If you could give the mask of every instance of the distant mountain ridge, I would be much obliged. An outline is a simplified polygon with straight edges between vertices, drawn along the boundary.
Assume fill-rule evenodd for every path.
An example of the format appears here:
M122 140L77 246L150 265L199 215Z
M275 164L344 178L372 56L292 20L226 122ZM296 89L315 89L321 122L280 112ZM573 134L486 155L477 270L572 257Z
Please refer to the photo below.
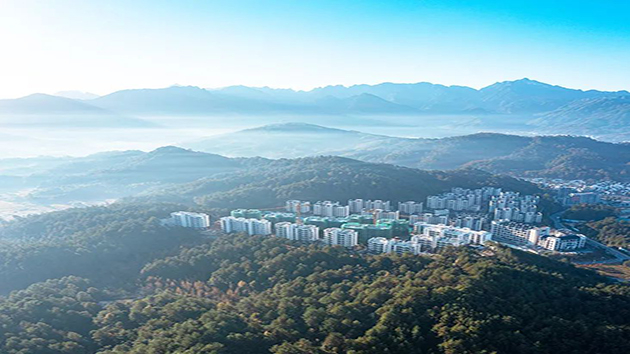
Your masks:
M462 86L446 86L423 82L409 84L385 83L374 85L328 86L306 91L261 87L234 86L217 89L207 89L191 86L175 86L157 89L135 89L123 90L92 99L72 100L65 98L38 94L14 100L0 100L0 115L51 114L61 113L82 116L110 114L122 117L185 116L213 117L236 116L252 116L271 117L280 116L303 117L323 116L364 117L382 117L381 121L387 121L389 117L406 117L407 124L421 124L423 115L473 115L483 123L488 115L506 117L502 120L517 121L531 130L556 133L591 134L610 134L626 128L630 111L630 93L626 91L611 92L592 90L584 91L556 86L529 79L499 82L479 90ZM393 124L397 119L390 119Z
M0 100L0 126L23 126L27 125L40 126L92 127L154 127L155 124L136 118L129 117L94 105L84 100L79 100L44 94L33 94L21 98Z
M260 127L198 140L180 145L189 148L234 157L239 156L244 157L291 158L324 155L338 155L371 162L387 163L422 169L455 169L465 167L479 168L494 173L510 174L517 176L598 179L610 179L630 182L630 145L604 142L585 137L571 136L537 136L533 137L492 133L484 133L437 139L401 138L337 129L302 123L288 123Z

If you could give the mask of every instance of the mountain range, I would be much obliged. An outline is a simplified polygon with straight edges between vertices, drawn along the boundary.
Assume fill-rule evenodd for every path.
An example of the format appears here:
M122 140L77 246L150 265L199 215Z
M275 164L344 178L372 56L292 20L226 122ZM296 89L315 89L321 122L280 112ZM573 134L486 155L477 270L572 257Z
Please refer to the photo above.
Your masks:
M337 155L372 162L386 163L422 169L454 169L471 167L485 170L494 173L533 177L547 177L571 179L609 179L630 182L630 144L601 142L591 138L575 136L524 136L490 133L481 133L463 136L433 139L404 138L370 134L301 123L288 123L271 125L215 136L180 144L187 148L229 156L279 158L291 158L322 155Z
M201 117L258 116L265 122L271 122L268 117L290 116L299 121L318 122L311 117L332 116L342 121L351 117L378 117L383 122L394 124L402 122L418 126L426 123L422 117L429 115L459 116L464 115L473 116L490 126L496 122L488 117L498 117L507 122L521 124L524 130L593 135L618 134L630 124L630 93L626 91L609 92L592 90L584 91L555 86L528 79L500 82L478 90L462 86L447 86L421 82L412 84L385 83L374 85L328 86L307 91L239 86L234 86L218 89L206 89L190 86L175 86L159 89L134 89L118 91L104 96L80 95L78 99L38 94L12 100L0 100L0 117L21 117L14 120L3 119L1 123L24 122L23 117L48 115L50 120L72 117L75 123L78 117L90 117L79 121L85 124L101 124L104 116L111 120L110 125L130 125L147 123L138 119L159 116L197 116ZM218 122L210 119L208 124Z

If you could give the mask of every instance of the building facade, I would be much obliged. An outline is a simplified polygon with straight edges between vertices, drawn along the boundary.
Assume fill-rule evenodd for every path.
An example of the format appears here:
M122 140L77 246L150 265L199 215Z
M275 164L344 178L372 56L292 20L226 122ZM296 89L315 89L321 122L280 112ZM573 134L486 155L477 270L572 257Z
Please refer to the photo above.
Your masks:
M210 219L209 215L202 213L197 213L181 211L171 213L171 221L172 225L181 227L201 229L208 228L210 227Z

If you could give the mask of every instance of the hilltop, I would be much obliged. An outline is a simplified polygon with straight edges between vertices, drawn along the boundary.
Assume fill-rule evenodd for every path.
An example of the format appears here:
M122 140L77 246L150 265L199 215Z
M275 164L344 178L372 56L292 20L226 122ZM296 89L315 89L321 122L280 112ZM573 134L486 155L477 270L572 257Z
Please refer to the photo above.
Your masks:
M569 136L543 136L533 137L492 133L483 133L438 139L418 139L393 137L298 123L289 123L261 127L203 139L181 145L199 150L231 156L280 158L285 157L291 158L332 154L372 162L387 163L422 169L456 169L466 167L476 167L493 173L508 174L518 176L596 179L629 180L630 145L604 142L587 137Z

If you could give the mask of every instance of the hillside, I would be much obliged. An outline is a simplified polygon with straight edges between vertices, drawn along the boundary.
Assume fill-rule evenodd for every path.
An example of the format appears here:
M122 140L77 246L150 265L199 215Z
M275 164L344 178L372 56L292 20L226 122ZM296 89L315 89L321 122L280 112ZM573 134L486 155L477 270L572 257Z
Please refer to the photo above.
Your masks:
M619 131L620 128L630 126L630 95L623 95L615 97L602 97L573 101L552 111L541 114L532 122L538 126L549 129L558 130L564 129L583 134L606 134L625 133L625 130Z
M94 353L105 354L128 353L248 353L255 354L424 353L469 354L478 353L549 354L558 352L623 354L629 351L630 286L613 284L592 272L514 250L496 247L483 255L473 250L450 249L437 256L356 255L339 248L303 245L280 238L232 235L202 241L199 246L187 245L176 251L147 261L147 256L162 253L192 235L178 235L178 242L164 234L153 235L145 231L137 244L117 244L114 253L95 250L101 260L100 269L115 270L134 288L126 292L110 286L119 282L113 279L103 279L97 267L82 272L85 277L69 276L34 284L0 301L1 318L0 351L7 354L30 353ZM121 267L125 249L131 255L140 250L131 267ZM142 296L117 300L133 291L142 291ZM126 231L143 219L130 219ZM55 268L67 261L63 258L54 258ZM157 236L157 240L144 239Z
M311 156L332 154L372 162L387 163L422 169L455 169L463 167L476 167L495 173L509 174L517 176L539 176L560 178L609 179L629 182L630 145L603 142L584 137L564 136L549 136L533 137L488 133L438 139L418 139L391 137L296 123L289 123L262 127L213 137L180 145L198 150L233 156L253 157L258 156L274 158Z
M400 201L415 198L422 200L429 194L441 192L455 186L474 187L486 185L505 185L517 190L532 190L533 185L506 177L498 177L481 171L465 170L448 172L426 171L387 164L370 163L342 157L324 156L294 159L231 158L172 147L163 147L150 152L130 151L105 153L61 161L38 158L27 169L23 164L14 168L16 175L6 174L5 179L13 179L19 188L32 188L26 197L28 201L45 204L96 201L126 197L141 197L145 200L175 201L189 204L200 203L207 206L226 208L245 204L249 206L279 206L287 199L327 199L344 200L360 195L365 198L389 199ZM308 127L296 126L292 128L313 131Z
M143 193L139 201L169 201L187 203L195 202L209 208L266 207L281 207L287 199L322 200L346 200L360 196L367 199L387 199L395 202L409 200L423 200L429 195L442 192L457 186L472 188L484 186L501 186L507 189L531 193L539 192L538 188L529 183L508 177L497 176L477 170L459 170L447 172L427 171L384 164L368 163L341 157L324 156L311 158L271 160L243 161L252 167L220 177L201 179L190 183Z

